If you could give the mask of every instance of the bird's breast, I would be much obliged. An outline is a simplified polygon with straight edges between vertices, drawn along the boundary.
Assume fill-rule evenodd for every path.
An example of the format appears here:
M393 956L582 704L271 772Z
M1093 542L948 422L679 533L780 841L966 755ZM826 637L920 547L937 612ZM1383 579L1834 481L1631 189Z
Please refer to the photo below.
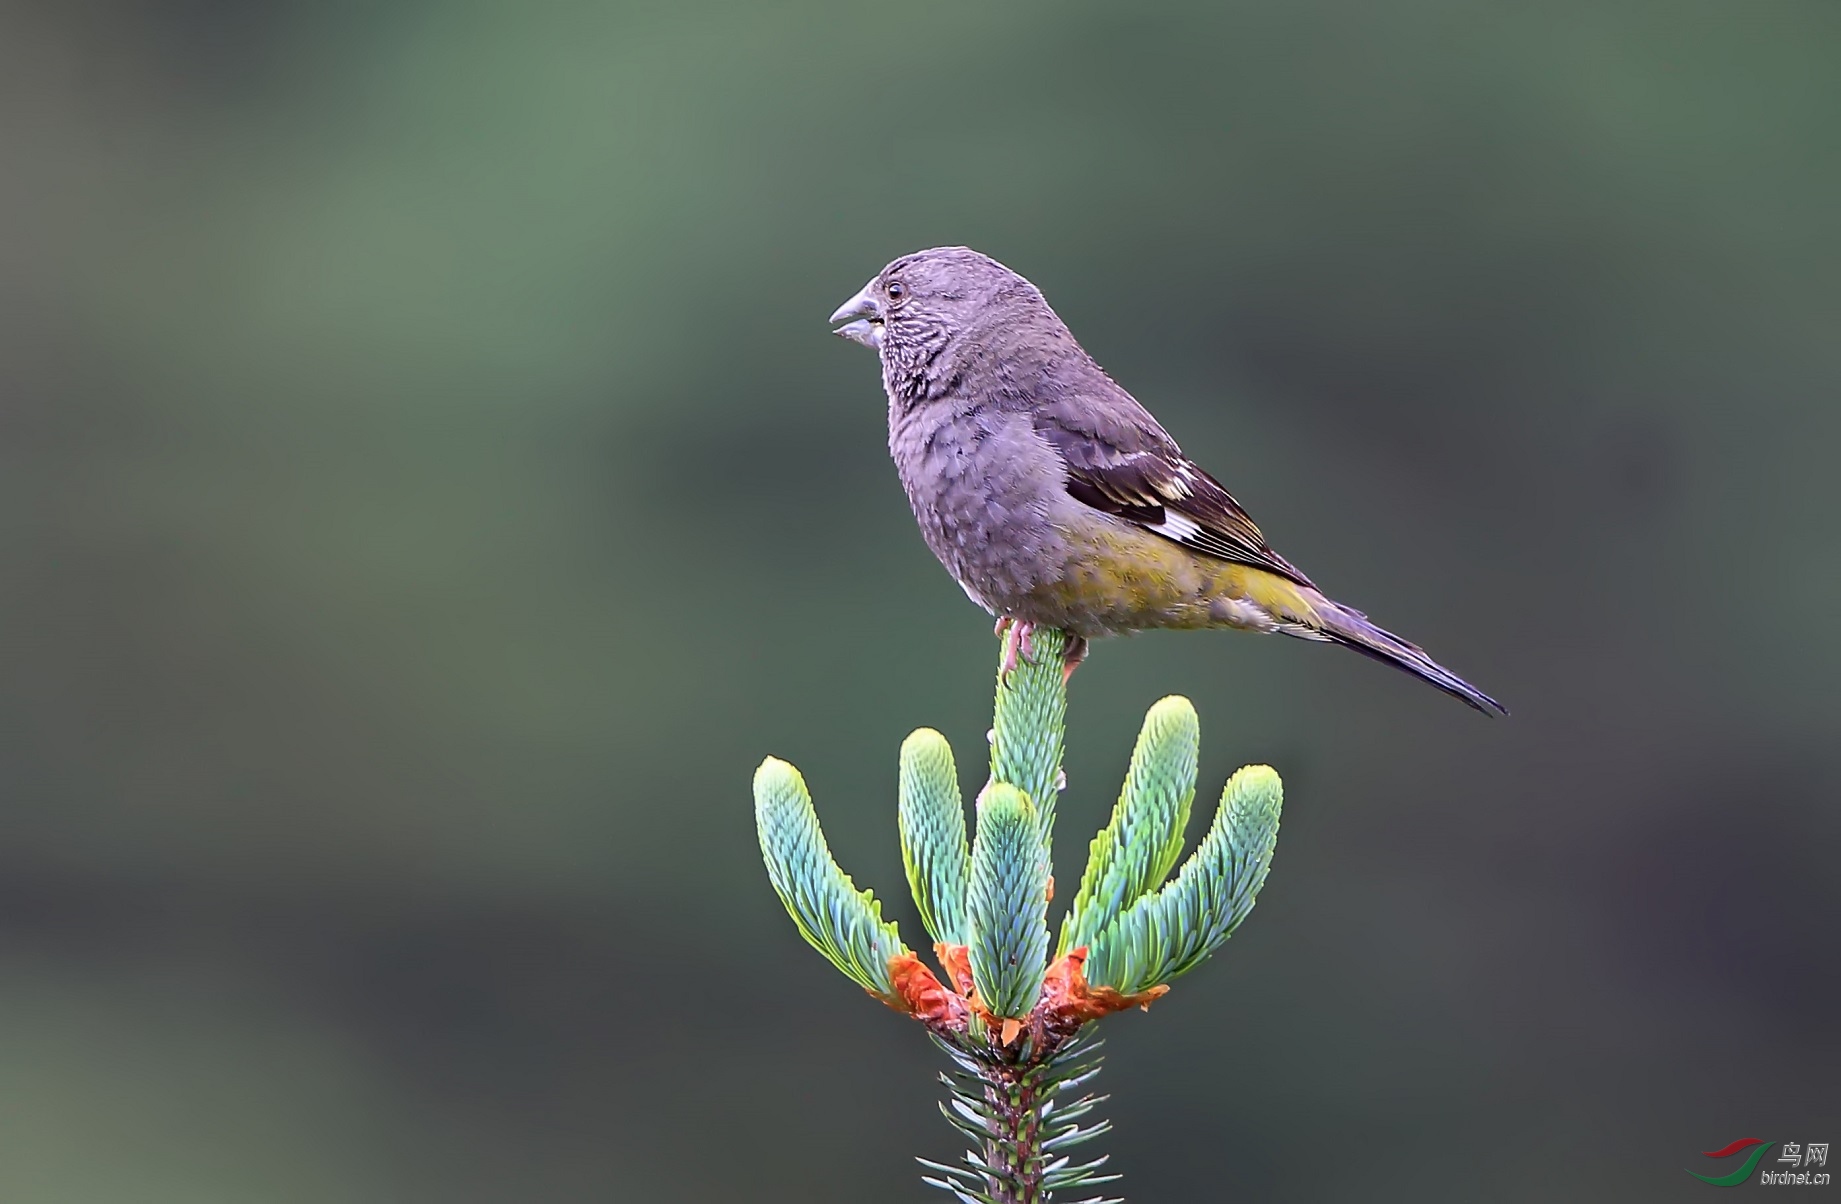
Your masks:
M926 544L969 595L995 613L1012 613L1014 603L1060 572L1069 554L1062 534L1049 519L1054 497L1064 488L1061 464L1023 415L1003 414L968 401L944 399L908 409L890 407L890 452Z

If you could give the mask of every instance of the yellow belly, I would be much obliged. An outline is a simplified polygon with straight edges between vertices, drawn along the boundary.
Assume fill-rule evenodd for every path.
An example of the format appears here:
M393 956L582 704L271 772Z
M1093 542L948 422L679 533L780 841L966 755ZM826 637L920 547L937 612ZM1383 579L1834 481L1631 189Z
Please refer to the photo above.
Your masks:
M1076 552L1058 579L1038 586L1027 599L1035 613L1018 616L1066 628L1087 637L1144 629L1230 627L1269 631L1280 625L1309 624L1314 616L1312 592L1265 570L1201 555L1144 530L1119 521L1067 534Z

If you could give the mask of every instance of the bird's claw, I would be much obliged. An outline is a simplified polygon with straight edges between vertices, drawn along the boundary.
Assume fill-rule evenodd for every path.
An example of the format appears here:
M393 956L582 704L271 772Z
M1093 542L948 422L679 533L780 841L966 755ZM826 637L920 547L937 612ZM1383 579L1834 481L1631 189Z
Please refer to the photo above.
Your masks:
M1035 662L1032 639L1035 623L1007 617L997 618L993 632L1004 640L1004 651L1000 669L1001 676L1007 682L1009 675L1023 662ZM1064 687L1088 654L1089 642L1084 638L1067 632L1063 658L1063 682Z
M1035 624L1025 621L1005 618L998 621L997 632L1004 637L1004 653L999 672L1005 682L1021 661L1034 661L1031 639Z

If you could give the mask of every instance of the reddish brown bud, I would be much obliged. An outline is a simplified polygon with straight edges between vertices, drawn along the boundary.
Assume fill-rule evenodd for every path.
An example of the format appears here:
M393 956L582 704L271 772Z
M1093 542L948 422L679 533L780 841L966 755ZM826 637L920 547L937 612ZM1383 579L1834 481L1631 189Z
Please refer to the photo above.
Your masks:
M1126 995L1111 987L1092 987L1085 981L1083 969L1089 950L1084 945L1052 963L1046 972L1040 1009L1045 1018L1076 1026L1134 1006L1145 1008L1170 990L1166 983L1141 993Z
M935 945L936 956L954 987L960 995L970 998L976 994L970 965L969 946L940 943Z
M966 1002L942 985L934 974L913 953L904 953L889 959L888 967L895 996L883 999L889 1006L913 1016L932 1028L953 1031L963 1030L967 1022Z

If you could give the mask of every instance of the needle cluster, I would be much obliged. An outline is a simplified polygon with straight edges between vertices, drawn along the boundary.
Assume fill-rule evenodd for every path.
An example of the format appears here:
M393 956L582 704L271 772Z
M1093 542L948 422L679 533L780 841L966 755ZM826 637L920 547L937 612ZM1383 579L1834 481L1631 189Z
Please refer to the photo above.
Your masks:
M1196 783L1200 723L1188 700L1172 695L1153 705L1145 719L1112 819L1091 843L1088 863L1051 948L1048 910L1054 893L1050 856L1054 806L1061 789L1066 697L1062 668L1065 634L1038 628L1029 657L998 677L989 777L976 799L970 833L952 750L940 733L920 728L900 748L898 819L906 877L937 960L937 973L907 946L870 891L859 891L831 856L801 775L788 763L769 757L754 775L755 818L769 878L800 934L841 972L886 1004L921 1022L953 1062L943 1114L973 1145L956 1166L922 1159L925 1181L970 1204L1044 1204L1060 1193L1112 1181L1103 1157L1076 1163L1068 1151L1109 1129L1090 1114L1101 1099L1081 1090L1100 1069L1091 1023L1112 1012L1150 1004L1221 945L1250 911L1271 863L1282 803L1281 779L1265 765L1244 767L1229 780L1206 834L1185 861L1182 856Z

